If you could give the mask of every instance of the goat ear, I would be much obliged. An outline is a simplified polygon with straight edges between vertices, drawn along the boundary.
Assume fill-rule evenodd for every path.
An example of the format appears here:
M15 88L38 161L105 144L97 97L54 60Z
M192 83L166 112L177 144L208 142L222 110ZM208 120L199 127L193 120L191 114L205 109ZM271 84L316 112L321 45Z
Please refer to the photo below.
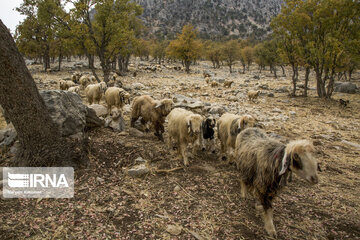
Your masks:
M162 106L162 103L161 102L157 102L156 106L154 107L157 108L158 108Z
M240 121L239 125L239 129L242 130L244 129L245 125L245 120L243 117Z
M190 118L187 122L188 133L191 133L192 131L192 123Z
M298 154L295 153L292 158L292 164L294 168L299 169L303 169L303 165L301 161L301 159Z
M281 167L279 172L279 176L280 176L286 173L286 171L289 167L290 165L291 159L292 158L288 157L288 154L285 150L284 155L281 162Z

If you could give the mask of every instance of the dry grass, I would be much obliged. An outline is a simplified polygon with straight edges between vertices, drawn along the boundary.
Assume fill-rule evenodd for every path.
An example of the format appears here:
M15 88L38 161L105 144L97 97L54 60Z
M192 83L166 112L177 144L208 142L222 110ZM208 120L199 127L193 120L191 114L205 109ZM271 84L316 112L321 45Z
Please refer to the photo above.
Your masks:
M226 165L219 161L218 155L200 153L193 158L189 168L168 173L152 173L142 178L135 179L126 175L125 168L133 165L138 155L150 161L150 166L155 169L170 169L182 167L182 161L178 160L174 152L167 149L166 145L158 141L152 133L147 133L142 139L122 133L115 133L108 129L95 129L90 132L91 142L91 161L88 168L76 171L75 195L74 199L32 199L0 200L0 239L63 239L68 238L85 239L266 239L261 218L255 211L254 202L251 197L245 200L240 198L240 186L234 166ZM250 103L245 98L236 103L230 103L225 98L233 93L222 87L213 89L205 83L200 73L188 75L181 72L165 70L161 73L146 73L140 72L136 78L126 77L122 80L127 84L139 81L150 88L146 92L158 97L165 91L199 96L202 101L222 103L229 106L234 106L235 112L247 112L256 115L266 126L266 132L274 132L289 139L306 138L314 140L323 171L320 175L320 184L311 187L296 177L275 202L274 222L280 239L360 239L360 172L359 151L341 141L359 142L360 137L360 95L335 94L333 99L344 98L351 100L349 108L341 109L336 101L322 100L315 97L315 91L311 90L308 98L290 98L284 93L275 93L275 98L260 96L257 103ZM243 92L255 88L258 81L251 78L255 73L247 75L234 74L227 76L227 68L216 70L219 76L225 76L234 82L231 90L237 89L247 78L251 79L247 87L239 88ZM67 71L47 74L34 70L33 74L40 88L55 89L55 84L51 85L49 81L71 76ZM271 77L261 77L260 84L266 83L271 88L290 85L290 76L276 80ZM179 225L183 228L181 234L177 236L170 235L166 230L168 225ZM287 121L277 120L278 113L272 112L274 108L279 108L284 116L290 117ZM202 71L205 62L193 68ZM0 165L5 167L9 159L2 159ZM104 184L97 181L97 177L104 179ZM294 117L288 112L296 111ZM210 96L202 96L206 92Z

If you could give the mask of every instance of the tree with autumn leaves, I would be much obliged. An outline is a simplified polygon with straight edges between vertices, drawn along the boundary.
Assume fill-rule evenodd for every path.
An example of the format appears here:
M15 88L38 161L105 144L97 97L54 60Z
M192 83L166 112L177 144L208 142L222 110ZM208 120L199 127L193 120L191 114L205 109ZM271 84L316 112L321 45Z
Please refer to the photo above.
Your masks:
M198 39L196 29L190 24L183 26L182 34L178 34L177 38L169 43L169 45L167 48L167 54L178 59L182 61L185 67L185 70L188 74L190 71L190 65L200 57L202 50L202 42Z

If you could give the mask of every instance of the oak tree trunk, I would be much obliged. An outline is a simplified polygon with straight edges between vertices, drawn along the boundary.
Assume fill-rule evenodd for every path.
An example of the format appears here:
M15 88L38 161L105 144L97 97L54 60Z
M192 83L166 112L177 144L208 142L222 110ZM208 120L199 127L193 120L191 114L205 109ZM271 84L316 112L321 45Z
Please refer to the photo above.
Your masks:
M52 120L44 102L40 95L33 79L25 64L25 62L18 50L7 28L0 19L0 104L15 127L20 145L20 148L17 153L15 165L22 166L60 166L71 165L76 161L82 159L82 151L79 152L75 151L75 146L81 146L69 140L62 138L58 127Z
M310 71L310 67L306 67L305 77L304 92L304 96L307 97L308 84L309 80Z

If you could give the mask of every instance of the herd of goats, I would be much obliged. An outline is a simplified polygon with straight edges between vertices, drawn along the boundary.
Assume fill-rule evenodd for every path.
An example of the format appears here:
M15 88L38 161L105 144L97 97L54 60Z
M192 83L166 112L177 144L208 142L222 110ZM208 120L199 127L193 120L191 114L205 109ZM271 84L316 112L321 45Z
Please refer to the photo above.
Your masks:
M250 115L241 116L229 113L223 114L217 121L212 117L206 117L181 108L174 108L172 99L155 100L150 95L136 96L132 102L131 127L135 127L135 123L139 118L142 125L146 126L150 122L159 140L164 141L163 137L165 118L168 122L167 130L168 134L168 144L170 149L178 149L179 156L183 159L185 167L189 165L188 155L186 150L188 146L193 146L193 152L197 149L214 151L215 141L215 129L217 129L217 138L221 145L222 159L235 163L239 172L241 187L241 196L245 197L248 192L253 194L256 200L255 208L262 212L266 232L272 237L276 237L276 232L273 221L272 201L281 189L287 184L293 172L301 178L312 184L318 183L318 171L321 171L314 155L314 146L309 140L295 140L284 144L270 137L261 129L256 127L256 119ZM117 82L115 73L108 85L104 82L96 83L94 76L82 76L78 74L74 74L71 81L60 81L60 89L78 93L83 89L89 104L98 103L103 96L107 105L108 114L112 114L112 107L115 106L120 112L126 103L130 103L130 94L120 87L117 81L118 86L107 87ZM251 101L259 95L259 91L249 91L248 96ZM225 81L226 86L231 88L231 83ZM206 82L210 83L206 77Z

